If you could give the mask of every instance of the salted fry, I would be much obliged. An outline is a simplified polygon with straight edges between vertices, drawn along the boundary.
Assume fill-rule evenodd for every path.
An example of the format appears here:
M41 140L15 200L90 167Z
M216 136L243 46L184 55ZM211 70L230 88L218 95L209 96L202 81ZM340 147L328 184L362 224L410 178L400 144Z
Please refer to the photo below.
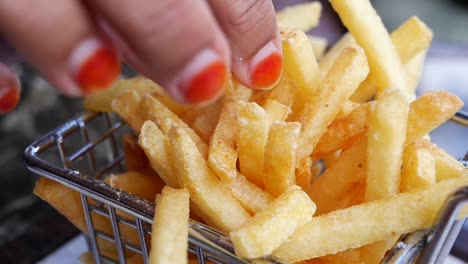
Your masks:
M293 6L287 7L277 13L276 16L277 21L280 28L297 29L306 32L316 27L319 21L322 8L321 3L316 1L316 2L307 3L299 4Z
M174 164L176 174L181 186L189 190L191 199L205 215L209 218L216 228L227 233L238 228L250 219L249 214L230 193L225 191L220 181L207 165L205 160L188 135L180 128L176 124L168 135Z
M111 106L114 111L119 114L120 117L130 126L132 130L135 134L139 134L141 127L146 120L146 113L144 109L140 108L140 104L142 100L142 95L134 91L128 91L117 97L113 100Z
M310 155L321 137L340 109L340 105L352 94L362 80L364 80L368 73L367 63L363 51L358 49L345 49L336 63L321 83L321 87L307 103L302 111L298 115L296 120L300 122L302 126L301 133L299 139L299 144L301 147L298 152L298 159L300 160Z
M445 180L435 184L425 189L401 193L391 198L378 200L335 211L330 213L314 217L311 221L294 233L287 242L274 251L273 255L285 260L293 262L317 257L342 251L349 248L354 248L377 241L382 240L392 235L404 234L427 228L432 224L447 196L458 188L468 184L468 176ZM468 211L466 205L458 217L467 217Z
M187 263L188 257L188 239L189 205L189 192L185 189L174 189L166 187L162 190L162 194L156 197L156 207L152 227L151 248L149 254L149 263L154 264L158 264Z
M268 100L263 106L266 115L266 119L267 119L269 125L273 124L276 121L285 121L291 112L290 108L280 103L276 100Z
M295 94L297 89L296 88L296 84L287 78L282 78L278 84L273 88L269 90L259 90L254 92L252 96L251 101L255 102L260 105L264 106L269 101L276 101L285 106L291 108L293 103Z
M240 172L250 181L260 187L263 187L263 165L265 150L265 146L268 136L269 127L264 109L255 103L251 103L239 102L238 117L238 127L237 150L239 161Z
M408 119L409 105L405 97L401 94L399 90L388 90L377 102L377 106L370 119L368 136L367 157L366 201L372 201L378 199L389 197L398 193L400 184L400 170L402 162L403 147L406 136L407 122Z
M296 122L276 122L272 124L268 137L268 140L265 149L265 155L263 171L263 179L265 190L275 197L277 197L296 183L295 175L296 157L298 146L297 142L300 131L300 124Z
M404 152L403 161L401 172L401 177L400 190L403 192L419 188L428 187L436 182L436 178L435 159L429 151L422 148L418 148L413 144L406 147Z
M245 258L258 258L269 254L287 240L292 233L307 223L312 217L315 211L316 207L310 198L298 186L292 186L289 189L276 199L264 210L258 213L249 221L238 229L231 232L230 236L235 248L236 254Z
M230 190L232 194L243 207L252 215L259 212L264 210L274 199L270 194L249 181L243 175L239 173L233 181L229 182L222 181L226 188Z

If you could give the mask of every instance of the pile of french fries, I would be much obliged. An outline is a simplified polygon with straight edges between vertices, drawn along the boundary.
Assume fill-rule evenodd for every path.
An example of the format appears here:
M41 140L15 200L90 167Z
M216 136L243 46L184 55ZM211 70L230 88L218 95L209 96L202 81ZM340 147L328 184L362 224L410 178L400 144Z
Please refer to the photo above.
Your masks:
M283 40L284 68L282 79L273 89L266 91L250 91L231 77L226 84L225 95L213 104L202 107L181 105L171 100L158 85L144 78L138 78L118 81L111 89L88 97L84 106L91 110L117 112L130 126L137 138L129 135L124 140L128 172L107 177L106 182L112 186L152 201L157 194L150 258L151 263L187 263L187 227L189 217L205 223L229 235L240 258L255 259L271 256L290 262L315 263L378 263L400 235L430 227L445 199L457 188L468 184L468 171L462 164L431 142L428 133L449 119L462 107L461 99L445 91L428 92L416 98L415 91L432 37L430 29L416 17L410 18L389 35L369 0L330 0L332 5L349 31L325 53L326 40L303 33L318 25L321 7L317 2L290 7L277 14ZM64 187L41 178L36 186L35 193L58 209L82 230L86 231L78 195ZM138 244L138 238L134 230L120 230L124 239ZM94 225L110 232L108 222L95 216ZM468 216L468 208L464 208L459 217ZM100 248L106 248L105 241L100 241Z

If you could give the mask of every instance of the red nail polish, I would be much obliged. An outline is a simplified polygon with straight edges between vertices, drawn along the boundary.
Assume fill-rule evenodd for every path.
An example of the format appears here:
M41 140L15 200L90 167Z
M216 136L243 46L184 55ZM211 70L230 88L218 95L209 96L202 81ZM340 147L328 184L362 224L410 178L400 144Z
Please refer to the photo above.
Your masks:
M269 87L275 84L278 80L282 71L282 58L280 54L274 53L269 56L262 61L257 66L254 70L252 76L252 82L255 87L260 89Z
M185 92L185 99L188 103L195 104L199 104L205 102L210 101L215 98L219 95L223 87L227 77L227 70L225 64L220 61L215 61L207 66L204 70L200 71L197 75L188 82L187 81L187 86L183 89Z
M89 94L99 90L105 89L120 75L120 61L113 49L96 38L91 38L82 42L77 48L72 55L71 60L72 69L74 73L75 80L84 94Z
M6 87L0 88L0 114L4 114L9 112L13 110L15 108L19 101L20 95L20 90L18 86L14 84L10 84L12 85Z

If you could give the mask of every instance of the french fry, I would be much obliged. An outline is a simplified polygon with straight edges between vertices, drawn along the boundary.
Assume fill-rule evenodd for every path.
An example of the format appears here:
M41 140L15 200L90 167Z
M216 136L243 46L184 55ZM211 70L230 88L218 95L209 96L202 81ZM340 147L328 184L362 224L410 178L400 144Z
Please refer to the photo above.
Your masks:
M458 188L468 184L468 177L464 176L439 182L427 188L398 194L392 198L377 200L315 217L303 227L297 230L287 241L274 251L273 255L281 259L293 262L335 253L351 248L357 247L384 239L392 235L404 234L427 228L432 224L447 196ZM458 217L464 217L468 215L468 209L466 205Z
M215 174L222 180L231 181L236 177L237 173L236 163L237 161L237 155L236 144L238 136L238 122L237 118L238 110L238 102L235 96L229 95L224 98L224 100L219 120L209 142L208 164Z
M421 137L427 134L432 130L446 121L452 116L463 106L463 102L456 96L446 91L431 91L422 95L411 104L410 111L408 117L408 124L407 138L404 144L408 144Z
M184 130L174 125L174 127L168 135L174 164L178 164L175 166L175 173L181 184L181 186L189 190L191 199L205 215L209 218L216 228L224 232L228 232L237 229L251 218L248 213L230 193L225 191L220 181L207 165L203 157L189 136L185 134Z
M237 150L239 161L240 172L250 181L260 187L264 186L263 177L263 165L265 150L265 146L268 136L269 127L264 109L255 103L253 102L248 103L239 101L238 118L238 127Z
M287 240L292 233L307 223L312 217L315 211L316 207L310 198L298 186L292 186L275 200L264 210L256 214L253 218L238 229L231 232L230 236L235 248L236 254L245 258L258 258L269 254Z
M369 103L362 104L357 107L347 115L334 120L328 127L327 131L321 137L313 153L314 156L321 156L332 153L340 149L345 149L355 142L362 134L367 133L369 124L369 120L376 105L376 102L367 102Z
M403 147L406 136L406 132L408 119L409 105L406 98L401 94L399 90L387 90L378 101L376 108L371 117L369 123L368 141L367 150L367 168L366 191L366 201L372 201L378 199L389 197L398 193L400 184L400 170L402 162Z
M111 106L114 111L119 114L120 117L130 126L132 130L135 134L139 134L141 127L146 120L146 112L140 106L142 99L142 95L134 91L128 91L117 97L113 100Z
M378 90L383 91L389 88L398 89L407 99L411 98L415 95L409 92L404 85L403 66L396 49L391 40L390 36L382 22L369 0L357 0L352 2L344 0L331 0L330 3L339 16L343 23L353 35L359 45L365 50L371 71L377 81Z
M203 112L198 114L192 123L192 127L197 134L206 142L208 143L213 132L219 119L220 114L221 110L221 101L217 101L217 102L206 107L205 107Z
M146 119L151 120L156 123L165 134L168 134L173 122L183 129L184 129L185 133L189 136L196 145L202 155L205 157L207 156L208 148L207 144L198 136L194 130L190 127L168 108L159 101L149 94L144 94L141 103L141 107L145 110L146 114Z
M263 171L263 181L266 191L275 197L279 196L291 186L295 185L296 181L295 176L296 158L298 146L297 142L301 127L299 123L295 122L276 122L272 124L268 137L268 140L265 147L265 155Z
M188 257L187 248L188 250L189 199L189 192L185 189L174 189L166 187L162 190L162 194L157 196L156 201L156 207L152 227L151 248L149 254L149 263L154 264L158 264L187 263Z
M422 148L418 148L413 144L406 146L404 153L403 162L401 172L401 179L400 188L401 192L409 191L414 189L428 187L436 182L436 178L435 159L429 151Z
M295 84L290 80L283 76L279 83L273 88L269 90L259 90L254 92L252 96L251 101L255 102L260 105L264 106L268 101L272 101L274 100L287 107L291 108L293 103L295 94L297 89Z
M363 51L358 49L345 49L334 66L323 80L320 88L312 98L307 103L297 117L297 121L301 123L302 127L301 134L299 138L299 144L301 147L298 152L298 159L300 160L310 155L313 151L321 136L325 133L326 129L339 111L342 103L347 100L357 87L360 82L367 76L368 72L367 63Z
M335 210L338 202L344 194L362 181L366 177L367 165L366 153L367 147L367 137L363 136L349 148L342 152L338 159L331 167L327 168L323 174L316 180L312 184L310 189L306 190L309 195L316 204L317 206L317 216ZM342 172L346 170L346 174Z
M312 48L304 32L297 30L282 30L281 34L283 41L284 65L284 69L285 75L297 84L297 93L296 91L293 107L293 111L295 112L302 108L308 100L312 97L312 93L317 89L320 81L320 74L317 62Z
M423 50L413 57L409 62L404 65L405 71L405 76L406 86L409 90L414 91L415 91L418 85L422 72L427 53L428 50Z
M173 173L173 167L169 143L165 135L158 127L154 122L147 120L141 128L141 132L139 136L139 142L146 154L149 159L151 167L153 168L167 185L171 187L176 188L180 187L178 180Z
M237 177L233 181L229 182L221 181L225 186L232 194L243 207L252 215L259 212L263 210L272 202L274 198L268 193L263 190L256 185L247 180L242 174L238 173Z
M330 70L336 62L338 58L344 50L344 49L349 48L359 48L359 47L351 33L348 33L344 35L320 58L319 63L319 68L322 76L325 76Z
M429 141L425 139L420 139L416 141L415 140L414 144L416 148L421 148L430 152L435 159L436 181L440 181L446 179L463 176L468 174L467 168L463 166L463 164L458 161L445 151Z
M322 8L321 3L319 2L313 2L309 3L298 4L293 6L287 7L277 13L276 16L277 22L280 28L298 29L306 32L312 29L318 25Z
M315 58L319 59L324 53L327 47L328 42L326 38L315 36L309 35L307 36L310 43L314 52Z
M137 78L124 79L116 81L112 86L108 89L91 94L85 98L83 103L85 108L89 110L104 112L113 112L111 105L113 100L118 97L129 92L129 91L133 91L139 94L158 92L162 92L163 90L160 86L148 79L140 77L135 77Z
M276 121L285 121L291 112L290 108L280 103L276 100L268 100L263 106L268 124L270 125Z

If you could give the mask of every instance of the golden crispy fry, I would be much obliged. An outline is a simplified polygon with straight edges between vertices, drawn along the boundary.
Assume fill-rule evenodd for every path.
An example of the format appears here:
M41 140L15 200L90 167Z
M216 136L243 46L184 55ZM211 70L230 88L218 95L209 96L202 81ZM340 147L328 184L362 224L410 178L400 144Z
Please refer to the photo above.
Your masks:
M319 68L322 76L325 76L330 70L336 62L338 58L344 50L344 49L349 48L359 48L359 46L356 42L353 36L349 33L348 33L342 36L339 41L338 41L320 58L319 63Z
M187 263L188 257L187 248L188 250L189 199L189 192L185 189L174 189L166 187L162 190L162 194L157 196L156 201L156 205L152 228L151 247L149 254L149 263L154 264L158 264Z
M408 92L404 86L403 66L396 49L387 31L380 18L371 4L369 0L357 0L353 1L339 0L331 0L330 3L341 19L343 23L353 35L359 45L365 50L371 71L375 76L379 90L383 91L389 88L398 89L406 97L410 99L413 95Z
M320 2L313 2L309 3L298 4L293 6L287 7L277 13L276 16L279 27L282 28L297 29L306 32L312 29L318 25L322 8Z
M301 160L310 155L321 137L325 132L328 126L333 120L336 115L339 111L342 103L347 100L357 87L360 82L367 76L368 72L367 63L363 51L358 49L345 49L341 55L337 62L324 79L319 90L315 94L307 103L297 117L297 119L302 125L302 129L299 141L300 148L299 149L298 159Z
M368 141L367 150L367 169L366 192L366 201L372 201L378 199L389 197L398 193L400 184L400 171L402 162L403 148L406 136L409 105L406 98L398 90L394 89L386 91L378 101L376 108L371 117L369 123Z
M119 114L120 117L130 126L132 130L135 134L139 134L140 129L143 124L147 119L145 110L140 107L140 104L142 100L142 95L136 92L130 90L115 98L112 102L111 106L114 111Z
M208 106L204 108L202 112L197 115L191 125L194 130L204 141L208 143L213 132L216 126L219 119L220 114L222 105L220 100L215 103Z
M238 127L237 150L239 161L240 172L250 181L260 187L263 187L263 165L265 150L265 146L268 136L269 127L264 109L255 103L253 102L248 103L239 101L238 117Z
M342 251L349 248L353 248L384 239L391 235L403 234L427 228L432 224L435 218L447 196L458 188L468 184L468 176L445 180L435 184L425 189L401 193L391 198L378 200L351 207L315 217L307 224L295 232L287 241L272 254L287 261L297 261L317 257ZM468 216L468 209L465 205L459 217Z
M421 137L429 133L433 129L445 122L459 110L463 106L463 102L456 96L446 91L433 91L425 93L411 104L410 111L408 117L408 124L407 138L405 144L408 144Z
M254 184L247 180L243 175L239 173L233 181L229 182L222 182L226 187L226 188L230 190L232 194L243 207L252 215L259 212L263 210L272 202L274 198L268 193Z
M297 93L296 91L293 107L293 111L295 112L302 108L305 104L312 96L313 92L317 89L320 82L320 74L317 62L312 47L309 42L305 33L298 30L282 30L281 33L283 40L284 66L284 71L286 76L297 84Z
M360 183L366 176L366 172L367 168L366 163L367 137L362 137L359 140L341 154L335 163L331 167L327 168L323 174L317 180L312 183L311 188L307 192L317 206L317 213L318 215L329 212L337 208L337 204L341 197Z
M307 223L312 217L315 211L316 207L310 198L298 186L292 186L275 200L264 210L256 214L253 218L238 229L231 232L230 236L235 248L236 254L245 258L257 258L270 254L278 247L287 240L292 233Z
M251 218L247 212L230 193L225 191L220 181L207 165L205 160L188 135L180 128L175 125L168 135L173 156L174 167L181 186L189 190L191 199L199 208L211 221L215 227L222 231L227 232L238 228Z
M265 149L265 155L263 171L263 179L265 190L273 196L278 197L291 186L296 183L295 175L296 157L298 146L297 142L301 127L299 123L295 122L276 122L272 124L268 137L268 140Z
M134 136L130 135L125 135L123 138L123 142L125 157L125 161L127 170L131 171L132 170L138 170L143 169L147 167L149 163L148 159L145 154L141 147L138 145L137 140Z
M445 151L429 141L425 139L420 139L416 141L415 140L414 144L416 148L420 148L429 151L435 159L436 181L440 181L446 179L468 175L468 170L463 164L458 161Z
M236 143L238 136L238 122L237 118L238 110L238 102L235 96L227 95L224 100L219 120L209 142L208 164L215 174L222 180L231 181L236 177L237 173L236 165L237 159Z
M403 192L415 189L420 188L428 187L436 182L436 178L435 159L429 151L422 148L417 148L415 144L411 144L406 147L404 153L401 174L400 190Z
M321 156L332 153L340 149L345 149L355 142L359 137L368 131L369 120L377 102L370 102L368 103L362 104L357 107L348 114L340 118L336 119L329 125L327 130L320 139L313 153L314 156Z
M295 84L290 80L283 75L283 77L277 85L273 88L269 90L259 90L254 92L252 96L251 101L255 102L260 105L264 106L268 101L272 101L274 100L290 108L292 107L294 99L295 94L297 89Z
M167 185L171 187L176 188L181 187L177 179L173 173L173 168L172 157L170 149L169 144L166 137L163 133L154 122L148 120L144 124L141 130L139 138L139 142L146 154L149 159L151 167L153 168Z

